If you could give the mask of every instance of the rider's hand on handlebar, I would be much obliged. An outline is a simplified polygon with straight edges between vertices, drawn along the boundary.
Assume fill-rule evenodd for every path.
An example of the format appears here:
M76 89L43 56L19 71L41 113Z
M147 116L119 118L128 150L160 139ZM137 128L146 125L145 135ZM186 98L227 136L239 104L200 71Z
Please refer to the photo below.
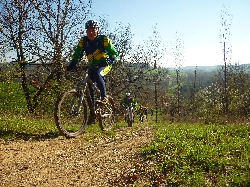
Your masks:
M66 68L67 71L69 71L73 70L76 66L77 62L73 60L72 62L71 60L71 62Z

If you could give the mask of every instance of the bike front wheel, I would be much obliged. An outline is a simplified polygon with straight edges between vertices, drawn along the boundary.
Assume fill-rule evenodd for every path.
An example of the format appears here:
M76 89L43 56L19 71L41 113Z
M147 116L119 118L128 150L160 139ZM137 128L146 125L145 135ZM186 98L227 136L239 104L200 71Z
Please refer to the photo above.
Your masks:
M129 119L128 122L128 127L132 127L132 123L133 123L132 119Z
M133 121L134 123L133 114L131 117L130 113L130 111L128 115L127 114L127 119L128 127L132 127Z
M77 91L74 89L71 90L66 92L61 95L58 99L56 103L54 116L55 118L56 125L59 131L64 135L69 138L74 137L81 135L84 131L87 125L88 109L87 105L82 93L79 92L81 91Z
M100 128L104 131L105 130L111 130L113 127L115 118L114 115L114 103L112 97L108 96L107 95L108 101L106 103L98 102L97 100L96 107L96 116L98 120Z

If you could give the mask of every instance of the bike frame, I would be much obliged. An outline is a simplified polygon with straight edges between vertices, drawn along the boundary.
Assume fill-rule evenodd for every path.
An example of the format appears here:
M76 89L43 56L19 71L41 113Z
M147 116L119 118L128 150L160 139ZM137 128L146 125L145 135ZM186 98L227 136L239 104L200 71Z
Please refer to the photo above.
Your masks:
M99 125L102 130L106 130L111 129L114 123L114 112L113 114L114 106L114 102L111 96L107 96L108 100L107 102L102 102L99 97L101 96L100 91L97 87L92 81L89 77L87 71L90 67L84 67L83 71L81 72L81 76L79 81L74 85L73 89L66 91L60 95L56 103L55 111L54 116L55 116L56 124L58 128L61 133L68 137L74 137L82 134L84 130L88 119L90 125L97 117ZM95 103L92 101L88 84L94 87L95 93ZM73 96L69 102L68 108L66 103L67 99L65 98L70 98L70 96ZM84 122L81 121L78 114L83 115ZM80 121L73 122L71 125L72 120L74 121L75 119ZM63 111L64 105L66 110ZM71 116L67 116L68 113Z
M88 76L88 74L86 70L85 72L84 70L83 75L80 81L76 83L75 88L78 93L81 94L81 99L80 99L78 108L77 112L80 112L80 105L84 97L86 97L90 111L91 115L95 116L95 112L93 104L91 99L90 92L88 87L88 83L92 85L97 93L97 95L100 95L100 91L97 87ZM75 102L74 98L72 101L72 108L70 109L73 109L73 106Z

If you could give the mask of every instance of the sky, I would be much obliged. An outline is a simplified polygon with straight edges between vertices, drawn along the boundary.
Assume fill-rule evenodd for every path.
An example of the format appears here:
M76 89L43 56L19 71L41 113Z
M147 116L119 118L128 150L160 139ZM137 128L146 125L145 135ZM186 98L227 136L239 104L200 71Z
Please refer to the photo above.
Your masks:
M224 5L228 13L232 15L229 42L226 46L232 46L231 63L239 63L241 64L250 63L250 0L92 0L93 4L92 9L93 15L93 19L98 19L98 17L104 15L110 24L111 29L117 27L119 22L125 25L130 24L133 36L133 40L134 44L141 44L151 36L153 36L153 29L155 25L166 48L165 54L161 60L168 66L174 66L172 58L173 50L171 43L174 44L177 38L183 41L182 53L184 57L182 62L182 66L201 66L220 65L224 64L223 59L223 48L221 42L220 31L224 29L221 25L221 16ZM226 18L230 21L229 17L223 16Z

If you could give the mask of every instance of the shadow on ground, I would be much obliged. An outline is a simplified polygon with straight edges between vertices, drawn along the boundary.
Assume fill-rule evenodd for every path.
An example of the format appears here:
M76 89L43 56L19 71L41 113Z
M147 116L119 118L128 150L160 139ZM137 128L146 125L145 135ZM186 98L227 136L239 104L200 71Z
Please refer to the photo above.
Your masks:
M16 132L11 130L7 130L7 131L0 130L0 140L9 141L22 140L26 141L30 140L35 141L39 141L44 140L58 138L56 137L60 136L60 133L50 132L42 134L37 134L21 132Z

